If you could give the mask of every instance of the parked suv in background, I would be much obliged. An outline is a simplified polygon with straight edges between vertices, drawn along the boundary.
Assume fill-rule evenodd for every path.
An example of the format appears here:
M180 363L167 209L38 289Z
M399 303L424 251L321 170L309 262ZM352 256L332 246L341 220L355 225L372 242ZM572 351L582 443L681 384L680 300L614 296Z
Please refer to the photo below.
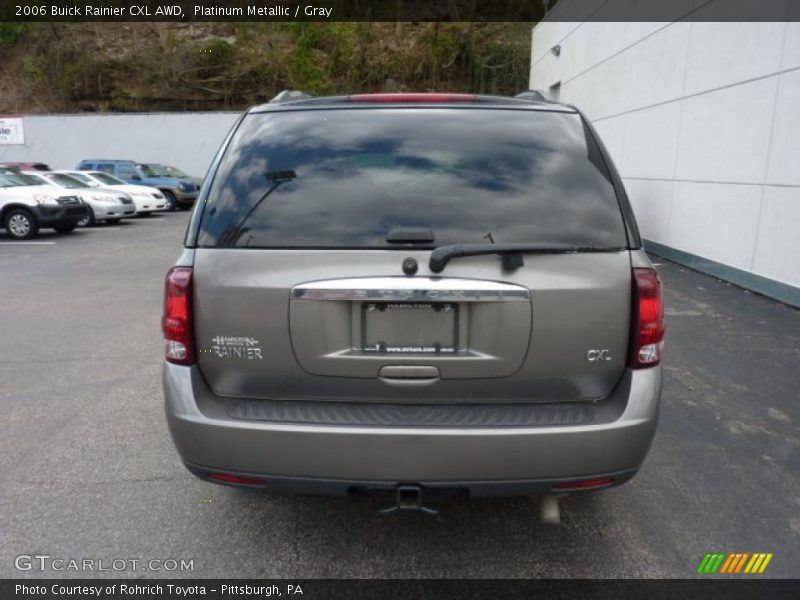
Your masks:
M148 163L147 165L139 165L143 167L146 166L155 170L164 176L173 177L193 183L197 186L198 190L201 188L203 181L202 177L191 176L175 166L152 163Z
M169 210L189 208L193 205L198 193L198 186L190 181L171 176L162 175L141 166L133 161L127 160L87 159L79 163L75 170L86 171L99 171L108 173L124 180L129 183L138 184L154 187L160 190L166 198Z
M238 121L216 158L186 234L185 248L167 277L163 323L167 351L163 380L169 428L183 462L199 477L222 484L327 493L388 491L396 494L396 508L421 508L429 495L448 492L482 495L535 494L551 508L558 494L606 488L629 481L644 461L655 432L661 386L661 358L664 330L659 278L645 252L620 178L589 122L574 108L556 103L456 94L376 94L276 102L252 108Z
M88 208L78 196L73 193L39 184L16 169L4 168L0 167L0 223L9 237L19 240L26 240L36 237L40 228L51 228L61 233L66 233L75 229L80 221L88 214Z

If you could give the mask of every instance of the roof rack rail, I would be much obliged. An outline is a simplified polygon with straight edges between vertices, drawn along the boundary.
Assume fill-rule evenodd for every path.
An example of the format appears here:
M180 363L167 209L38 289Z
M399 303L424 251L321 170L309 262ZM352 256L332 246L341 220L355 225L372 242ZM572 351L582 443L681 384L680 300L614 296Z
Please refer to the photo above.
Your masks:
M553 101L543 91L539 90L528 90L517 94L514 97L519 99L550 102Z
M283 90L270 100L270 103L279 103L300 100L312 99L311 95L303 91L297 90Z

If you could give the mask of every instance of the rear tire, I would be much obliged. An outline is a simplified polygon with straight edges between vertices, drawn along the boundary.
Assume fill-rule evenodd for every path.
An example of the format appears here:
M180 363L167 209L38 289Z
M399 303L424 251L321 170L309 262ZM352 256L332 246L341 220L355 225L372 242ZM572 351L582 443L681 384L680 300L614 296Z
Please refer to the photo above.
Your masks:
M22 208L14 208L7 212L4 219L3 224L8 234L12 239L21 240L25 240L35 238L38 234L39 228L35 218L31 212Z
M177 201L175 195L171 192L166 190L162 190L166 200L167 206L164 212L171 212L176 210L177 206Z
M61 225L53 227L54 230L59 233L69 233L76 229L76 227L79 225L75 224L70 224L72 225Z

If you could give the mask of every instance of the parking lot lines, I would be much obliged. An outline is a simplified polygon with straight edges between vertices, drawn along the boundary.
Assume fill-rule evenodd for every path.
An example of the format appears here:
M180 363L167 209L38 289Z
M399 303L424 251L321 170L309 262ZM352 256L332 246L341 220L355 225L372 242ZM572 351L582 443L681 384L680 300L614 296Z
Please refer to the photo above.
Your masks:
M108 228L83 228L79 230L79 233L90 232L106 232L110 231L112 232L125 231L125 228L118 228L110 227Z
M54 245L57 243L53 241L0 241L0 244L7 245Z

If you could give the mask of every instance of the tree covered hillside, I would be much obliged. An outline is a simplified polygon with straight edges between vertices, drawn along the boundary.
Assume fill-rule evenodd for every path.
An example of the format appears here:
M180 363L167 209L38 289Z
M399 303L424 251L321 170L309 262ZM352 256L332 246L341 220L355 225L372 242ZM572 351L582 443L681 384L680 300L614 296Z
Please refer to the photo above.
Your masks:
M268 99L281 89L301 89L317 94L387 91L458 91L511 94L527 88L532 23L74 23L0 23L0 114L20 113L112 111L237 110Z

